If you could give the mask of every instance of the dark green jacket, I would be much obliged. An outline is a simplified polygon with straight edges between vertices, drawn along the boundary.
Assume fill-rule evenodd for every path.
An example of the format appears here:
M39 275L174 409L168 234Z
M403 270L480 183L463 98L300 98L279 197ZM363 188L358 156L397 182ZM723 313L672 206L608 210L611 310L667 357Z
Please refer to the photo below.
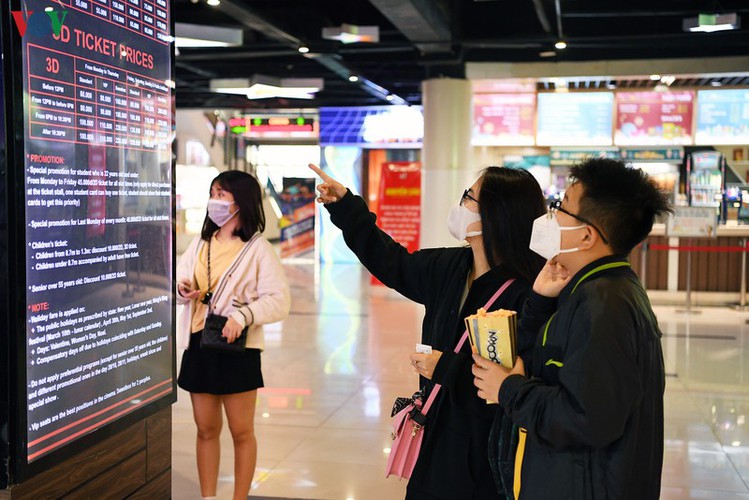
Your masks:
M529 431L522 468L520 499L602 499L645 500L659 498L663 453L663 401L665 379L660 330L645 291L629 266L602 270L580 282L581 277L602 264L628 263L625 258L612 256L591 263L575 275L556 301L532 293L523 311L519 337L529 378L517 375L509 377L501 387L499 395L500 404L517 425Z

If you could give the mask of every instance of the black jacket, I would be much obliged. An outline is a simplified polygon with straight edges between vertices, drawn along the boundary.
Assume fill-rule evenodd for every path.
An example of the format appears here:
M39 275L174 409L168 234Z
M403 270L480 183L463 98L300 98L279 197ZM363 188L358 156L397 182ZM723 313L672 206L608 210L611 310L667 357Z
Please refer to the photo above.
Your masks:
M520 500L533 499L655 499L659 498L663 453L663 401L665 378L659 328L645 291L625 258L611 256L591 263L575 275L556 301L532 293L524 309L519 334L523 358L531 378L515 375L506 379L499 392L500 404L515 423L528 431L522 468ZM606 269L579 280L594 269L605 264L625 266ZM528 349L536 341L530 357Z
M429 413L421 452L407 489L407 498L470 499L485 499L500 498L488 462L488 434L493 419L498 410L498 405L489 405L477 396L471 371L472 361L468 341L457 355L453 351L465 329L463 318L477 312L510 276L501 266L483 275L472 284L462 310L458 310L473 258L470 248L440 248L420 250L411 254L375 225L376 216L369 212L363 199L348 192L340 201L326 206L335 225L342 229L346 243L368 270L382 282L412 300L425 306L425 314L422 327L422 342L443 352L432 379L443 386ZM530 291L530 284L517 278L489 310L503 308L519 311ZM430 389L433 384L422 377L420 384Z

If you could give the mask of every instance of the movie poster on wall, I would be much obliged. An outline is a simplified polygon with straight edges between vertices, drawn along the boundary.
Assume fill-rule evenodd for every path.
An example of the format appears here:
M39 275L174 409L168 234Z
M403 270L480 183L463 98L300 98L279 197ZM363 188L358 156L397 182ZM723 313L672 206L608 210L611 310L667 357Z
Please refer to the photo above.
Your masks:
M691 144L693 139L692 122L695 95L693 91L653 92L620 92L616 94L617 126L615 134L615 145L680 145Z
M315 178L290 178L284 177L283 182L283 189L278 197L278 201L282 214L280 221L281 258L299 257L313 250L315 239Z

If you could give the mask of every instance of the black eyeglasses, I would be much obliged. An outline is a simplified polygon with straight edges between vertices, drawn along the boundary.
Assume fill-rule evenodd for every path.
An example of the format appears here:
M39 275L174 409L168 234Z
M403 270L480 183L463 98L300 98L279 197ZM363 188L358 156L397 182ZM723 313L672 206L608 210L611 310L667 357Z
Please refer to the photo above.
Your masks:
M473 201L478 204L478 200L477 200L468 193L472 190L470 188L465 190L464 191L460 200L460 205L462 205L466 199L469 199Z
M562 200L552 200L549 204L549 208L551 213L558 211L564 213L585 224L595 229L601 238L605 245L609 243L603 234L593 223L586 219L570 212L565 209L561 207Z

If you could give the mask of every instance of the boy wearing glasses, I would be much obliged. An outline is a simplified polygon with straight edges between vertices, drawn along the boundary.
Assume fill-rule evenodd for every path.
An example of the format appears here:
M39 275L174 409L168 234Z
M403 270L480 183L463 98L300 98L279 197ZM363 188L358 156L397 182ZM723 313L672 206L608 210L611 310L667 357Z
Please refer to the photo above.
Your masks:
M645 290L627 260L631 250L649 235L656 216L671 211L666 194L658 190L643 172L610 159L591 159L571 168L572 184L561 201L552 202L549 213L535 220L530 248L549 260L535 281L530 298L524 306L518 338L520 356L512 371L474 355L474 382L481 398L495 400L520 430L512 477L515 499L577 498L658 499L663 457L663 399L665 380L660 331Z

